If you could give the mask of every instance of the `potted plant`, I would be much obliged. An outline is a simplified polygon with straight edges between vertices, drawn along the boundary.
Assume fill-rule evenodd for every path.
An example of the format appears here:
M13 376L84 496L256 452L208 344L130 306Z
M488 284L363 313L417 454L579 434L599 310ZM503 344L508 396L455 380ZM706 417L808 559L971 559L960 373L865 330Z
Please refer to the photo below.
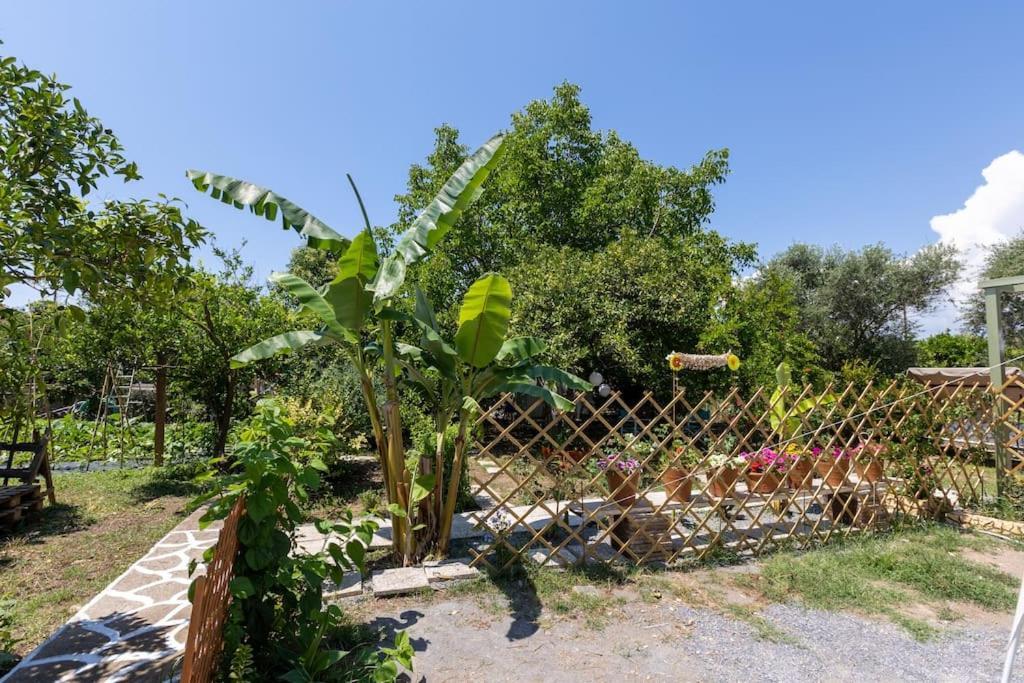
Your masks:
M664 451L658 467L664 467L659 478L665 489L667 499L685 504L691 499L693 480L693 473L697 465L703 459L701 453L691 445L687 446L677 441L673 446L671 451Z
M746 461L738 455L732 455L736 442L736 438L731 436L722 440L720 444L721 449L711 454L708 458L708 485L707 489L708 495L717 498L723 498L729 496L734 490L739 470L745 466Z
M621 506L626 507L633 505L635 501L640 468L640 461L624 452L620 452L609 455L605 455L597 461L597 467L604 472L614 501Z
M784 454L787 461L787 478L790 485L796 489L812 488L815 460L817 456L814 452L792 444L785 449Z
M884 445L868 443L853 449L853 458L858 475L862 480L872 484L876 483L884 477L883 459L887 450Z
M740 457L744 459L747 466L746 476L749 491L756 493L773 493L780 487L787 468L787 460L785 455L776 452L769 448L764 448L754 453L747 452L741 453Z
M830 487L841 487L846 479L850 469L850 453L842 448L834 448L828 451L815 447L812 451L815 458L814 468Z

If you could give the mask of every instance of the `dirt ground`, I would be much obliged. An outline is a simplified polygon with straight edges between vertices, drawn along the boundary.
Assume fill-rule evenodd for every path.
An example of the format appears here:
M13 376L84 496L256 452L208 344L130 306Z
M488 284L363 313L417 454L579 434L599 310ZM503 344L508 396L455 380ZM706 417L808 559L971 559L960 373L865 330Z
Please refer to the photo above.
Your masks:
M407 629L416 650L414 681L609 681L636 680L713 681L998 681L1011 615L955 602L936 603L924 600L899 606L900 613L928 623L934 630L929 637L916 637L891 619L850 611L830 612L806 608L797 600L781 603L769 601L755 589L761 565L750 563L705 571L646 573L622 586L594 585L537 586L528 576L499 588L486 579L436 593L401 598L364 600L352 606L358 618L386 631ZM1006 547L993 552L963 551L965 558L992 566L1018 577L1024 573L1024 552ZM1024 680L1024 663L1018 663L1014 680Z

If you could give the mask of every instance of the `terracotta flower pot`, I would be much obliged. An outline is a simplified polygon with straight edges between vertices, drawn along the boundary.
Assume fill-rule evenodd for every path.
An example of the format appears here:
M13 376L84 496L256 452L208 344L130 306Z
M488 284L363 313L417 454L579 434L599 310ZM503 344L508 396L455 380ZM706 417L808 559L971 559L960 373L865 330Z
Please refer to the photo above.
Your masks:
M804 458L800 458L789 467L787 474L787 478L791 486L798 489L805 488L811 488L812 484L814 467L810 461Z
M609 467L605 472L606 479L609 486L609 491L614 501L621 506L626 507L633 505L636 500L636 494L638 479L638 473L636 472L627 476L614 467Z
M844 457L835 458L830 455L821 454L815 464L815 469L820 476L824 479L829 486L836 487L842 486L846 478L850 468L850 463L848 458Z
M684 504L690 501L692 490L692 479L689 472L681 468L674 467L670 467L665 470L660 479L665 489L668 500L673 500Z
M748 471L746 475L748 487L748 491L755 493L774 493L780 486L782 482L782 478L780 474L774 471L768 471L759 473Z
M861 479L869 483L876 483L884 478L884 468L881 460L876 457L872 457L865 462L857 462L857 468L858 474Z
M733 494L735 490L734 485L738 478L738 474L735 468L728 466L722 466L709 475L708 490L708 495L717 498L722 498Z
M583 461L588 455L587 451L581 450L565 450L565 456L570 460L576 463Z

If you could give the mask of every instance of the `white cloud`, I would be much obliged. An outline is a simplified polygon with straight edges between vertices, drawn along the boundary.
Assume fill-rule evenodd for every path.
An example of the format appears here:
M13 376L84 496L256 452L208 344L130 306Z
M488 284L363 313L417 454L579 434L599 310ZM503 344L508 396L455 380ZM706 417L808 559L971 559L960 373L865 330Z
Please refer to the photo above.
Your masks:
M977 187L961 208L951 213L932 217L930 226L939 236L939 243L955 246L960 252L965 264L961 278L954 286L951 293L954 300L943 306L923 322L923 332L927 334L958 326L958 304L976 290L987 247L1013 236L1024 229L1024 154L1016 150L995 158L982 172L985 183Z

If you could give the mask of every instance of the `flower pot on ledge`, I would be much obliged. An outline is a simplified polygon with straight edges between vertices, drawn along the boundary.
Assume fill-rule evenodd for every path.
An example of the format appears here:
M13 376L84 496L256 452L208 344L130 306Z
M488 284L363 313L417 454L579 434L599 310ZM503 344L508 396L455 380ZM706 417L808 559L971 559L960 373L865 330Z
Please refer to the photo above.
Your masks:
M756 472L748 471L746 475L748 490L753 493L757 493L768 494L773 493L781 487L782 477L778 472L774 471Z
M787 478L791 486L797 489L807 489L812 487L814 468L813 464L805 458L801 457L790 466L787 472Z
M716 471L709 473L708 488L708 495L717 498L723 498L733 494L735 490L735 483L738 478L738 473L735 468L728 466L721 466Z
M841 487L846 479L850 468L850 463L848 458L844 457L834 457L829 455L821 454L815 464L815 469L830 487Z
M692 492L692 478L689 472L681 468L673 467L669 467L662 474L660 479L665 489L667 499L671 501L675 501L683 504L688 503L691 498Z
M635 472L627 476L613 467L609 467L605 472L606 479L609 487L609 491L615 503L623 507L627 507L631 506L635 503L637 487L639 480L639 473Z

